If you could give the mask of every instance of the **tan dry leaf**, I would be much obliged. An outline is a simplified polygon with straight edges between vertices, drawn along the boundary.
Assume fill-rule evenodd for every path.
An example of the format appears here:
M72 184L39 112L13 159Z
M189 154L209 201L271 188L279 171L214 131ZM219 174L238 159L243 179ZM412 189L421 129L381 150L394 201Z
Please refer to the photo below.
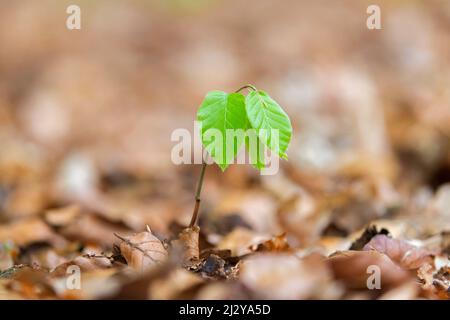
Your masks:
M73 220L73 221L60 229L60 233L67 238L79 241L86 243L99 244L105 247L110 247L112 243L116 240L114 233L129 234L130 232L122 226L104 220L94 215L88 214L84 214Z
M200 229L198 226L183 229L179 234L177 239L173 242L174 247L181 252L182 258L182 263L187 266L189 266L198 261L200 256L199 247L199 235Z
M8 198L5 205L5 211L9 217L30 217L38 214L45 209L48 204L49 200L48 193L48 186L43 183L31 183L18 186L11 194Z
M55 246L63 246L66 242L65 240L53 232L40 218L31 218L20 220L11 224L0 225L0 242L10 241L19 246L25 246L31 243L38 242L47 242L51 243Z
M220 250L231 250L231 255L236 256L241 256L247 254L251 252L251 247L260 243L268 238L268 235L255 232L242 227L238 227L221 239L216 248Z
M393 287L406 281L411 278L411 275L405 270L392 261L388 256L378 252L379 251L342 251L335 254L328 258L336 278L343 281L347 287L361 289L367 289L367 280L370 274L367 271L369 266L374 265L379 267L382 275L381 280L381 286L383 289Z
M81 272L80 289L68 289L67 286L68 274L57 278L54 278L49 281L53 289L59 298L66 299L94 299L107 298L115 294L119 290L120 286L119 279L113 276L118 272L113 268L107 269L96 269L85 272Z
M80 215L80 207L76 205L70 205L64 207L48 210L45 213L45 219L50 225L59 227L68 225L76 218Z
M415 281L411 280L412 281L408 281L401 285L388 291L382 295L377 299L381 300L412 300L417 298L419 294L419 287Z
M154 266L167 260L168 253L162 242L152 234L148 227L148 230L128 237L123 237L116 234L116 236L122 241L120 244L120 251L130 267L139 272L144 272L150 269Z
M82 255L84 256L79 256L70 261L61 264L56 267L51 273L52 277L61 277L66 275L67 268L72 265L77 265L82 272L88 272L99 269L106 269L112 267L111 261L106 257L102 256L96 256Z
M260 243L251 247L252 251L259 252L273 252L292 251L292 249L289 245L286 238L286 233L281 234L261 243Z
M185 291L190 289L200 284L205 281L201 277L195 274L184 269L176 269L171 272L164 278L159 278L152 282L149 288L149 298L152 299L164 300L165 299L181 299L180 295Z
M240 279L252 292L254 298L271 299L295 299L318 298L330 299L337 298L340 294L340 290L332 281L332 274L322 256L316 255L312 255L301 259L293 255L282 253L262 253L251 256L242 263L240 274Z
M391 238L385 235L379 234L374 237L364 246L363 251L373 250L385 254L394 261L406 269L416 269L424 264L432 261L432 256L430 251L412 245L402 240Z

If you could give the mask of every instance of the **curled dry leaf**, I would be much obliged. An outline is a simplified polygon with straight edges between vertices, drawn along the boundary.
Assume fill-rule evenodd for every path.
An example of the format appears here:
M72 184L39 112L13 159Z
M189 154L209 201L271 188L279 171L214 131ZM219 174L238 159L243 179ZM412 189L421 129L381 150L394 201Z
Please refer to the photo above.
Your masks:
M129 237L123 237L116 234L116 237L121 240L120 247L121 253L130 267L139 272L144 272L156 265L165 262L169 254L161 241L151 233L149 227L148 230Z
M179 234L177 239L173 242L174 247L176 247L182 255L182 263L187 266L189 266L198 261L200 256L199 249L199 232L200 230L198 226L195 226L191 228L186 228L182 230Z
M364 246L363 251L373 250L385 254L394 261L406 269L416 269L427 262L431 262L432 260L431 252L422 248L416 247L402 240L391 238L383 234L380 234L375 236Z
M367 272L369 266L378 266L382 275L381 280L381 286L383 289L395 286L402 283L410 278L410 274L405 270L396 264L387 256L377 251L343 251L332 255L328 260L330 263L336 278L343 281L347 287L361 289L367 289L367 280L370 273Z
M251 247L266 240L268 237L268 235L255 232L244 228L238 227L221 239L217 245L217 249L226 250L230 250L232 256L241 256L247 254L251 252Z

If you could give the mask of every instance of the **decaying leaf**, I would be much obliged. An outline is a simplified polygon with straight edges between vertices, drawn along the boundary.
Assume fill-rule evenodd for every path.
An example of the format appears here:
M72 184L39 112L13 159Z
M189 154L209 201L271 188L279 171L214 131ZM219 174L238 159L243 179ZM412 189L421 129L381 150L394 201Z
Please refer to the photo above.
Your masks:
M183 269L175 269L164 278L159 279L155 281L150 285L149 290L149 298L156 299L180 299L187 298L183 296L183 292L184 292L204 282L204 281L201 277Z
M253 255L244 261L241 268L240 278L244 285L252 291L254 297L266 299L294 299L319 298L337 298L341 292L338 286L332 283L332 273L323 257L314 255L301 259L295 256L284 253L263 253Z
M185 228L178 234L178 238L172 242L174 247L181 253L182 257L181 261L184 265L189 266L194 263L199 261L200 254L199 249L199 234L200 228L195 226L191 228Z
M286 237L286 233L283 233L270 239L266 241L253 246L251 247L252 251L259 252L272 252L291 251L291 249L287 241Z
M416 269L428 262L432 262L432 253L424 249L416 247L402 240L394 239L382 234L374 236L364 247L363 250L375 250L386 255L394 261L398 263L403 267L407 269Z
M238 227L221 239L217 245L217 249L226 250L230 250L232 255L237 256L241 256L250 253L252 246L256 245L266 240L270 237L265 234L255 232L244 228Z
M68 225L69 224L80 215L80 207L76 205L70 205L70 206L54 209L46 211L45 216L46 221L51 225L59 227Z
M43 222L38 218L31 218L27 219L21 220L9 225L0 225L0 242L12 241L15 244L19 246L25 246L31 243L36 242L48 242L53 244L56 246L62 246L67 243L63 238L56 234Z
M335 254L328 258L335 276L338 279L344 282L349 288L367 289L367 280L370 274L368 271L368 266L377 266L382 274L381 281L381 288L386 289L402 283L411 278L411 275L405 270L392 261L389 257L376 251L343 251Z
M121 253L130 267L139 272L145 272L154 266L162 263L166 261L168 254L166 249L161 241L151 233L149 227L148 230L137 234L133 236L125 237L116 234L116 237L121 240L120 247Z
M113 233L129 235L131 232L122 226L103 220L96 216L91 214L85 214L80 217L72 220L71 222L60 229L60 233L69 239L76 239L88 244L99 244L105 247L110 247L116 238Z
M49 281L53 289L58 297L64 299L97 299L106 298L115 294L120 287L119 279L115 278L114 276L117 271L113 269L95 269L85 272L81 272L80 277L80 287L71 289L67 287L68 279L67 275L58 278L54 278Z

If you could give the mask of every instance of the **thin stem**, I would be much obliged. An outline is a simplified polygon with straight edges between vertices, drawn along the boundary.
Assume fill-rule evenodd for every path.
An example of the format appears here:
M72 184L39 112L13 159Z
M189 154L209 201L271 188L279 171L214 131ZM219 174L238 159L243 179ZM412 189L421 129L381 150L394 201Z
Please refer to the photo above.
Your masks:
M256 87L250 84L249 84L242 86L242 87L235 91L235 93L239 93L241 91L245 89L250 89L254 91L257 91Z
M191 228L196 225L201 199L200 197L206 168L207 165L206 162L203 162L199 179L195 196L195 205L192 216L189 226Z

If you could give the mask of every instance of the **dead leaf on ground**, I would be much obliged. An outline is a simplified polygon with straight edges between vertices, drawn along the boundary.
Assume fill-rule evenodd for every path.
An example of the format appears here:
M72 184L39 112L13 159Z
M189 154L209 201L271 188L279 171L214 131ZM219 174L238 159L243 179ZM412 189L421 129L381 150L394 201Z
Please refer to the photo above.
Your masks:
M292 251L292 248L290 247L286 238L286 233L283 233L279 235L274 237L264 242L258 244L251 247L251 250L255 252L273 252Z
M45 220L51 225L56 227L60 227L65 226L69 224L80 215L81 211L79 206L75 205L71 205L63 207L54 209L47 210L45 214Z
M19 246L25 246L31 243L38 242L48 242L57 247L64 246L67 242L67 241L52 231L51 228L40 219L36 217L37 218L32 218L24 219L8 225L0 225L0 242L12 241L15 244Z
M342 251L335 254L328 258L336 278L343 281L349 288L367 289L367 280L370 275L368 272L368 267L373 265L379 267L382 275L381 280L381 287L384 289L390 288L396 285L400 284L409 279L412 276L405 270L392 261L389 257L376 251Z
M201 284L205 281L199 276L183 269L178 268L174 270L163 278L156 280L150 284L149 289L149 294L148 298L153 299L186 299L187 297L183 296L183 293L196 286Z
M251 247L269 239L270 235L259 233L249 230L245 228L238 227L228 234L222 238L219 242L216 247L217 249L226 250L230 250L232 255L237 256L241 256L247 254L251 252Z
M184 265L189 266L199 261L200 254L199 249L199 234L200 230L198 226L195 226L191 228L186 228L182 230L179 234L177 239L171 242L176 249L182 256L181 260Z
M244 285L250 289L255 298L270 299L295 299L318 298L331 299L338 298L341 293L339 286L333 283L331 270L322 256L314 255L301 259L293 255L282 253L262 253L251 256L242 263L240 274L240 279Z
M63 227L59 230L60 233L69 239L81 241L86 244L92 243L93 244L100 244L105 247L111 247L112 243L116 240L114 233L129 234L132 232L122 226L103 220L92 214L85 214L73 220L67 225Z
M119 246L121 253L130 267L139 272L145 272L154 266L162 263L166 261L168 257L168 253L165 247L161 241L151 233L149 227L148 230L131 236L125 237L116 234L116 237L122 241Z
M394 261L406 269L416 269L428 262L432 262L432 253L429 251L412 245L402 240L390 238L384 234L378 234L371 239L363 248L364 251L373 250L385 254Z

